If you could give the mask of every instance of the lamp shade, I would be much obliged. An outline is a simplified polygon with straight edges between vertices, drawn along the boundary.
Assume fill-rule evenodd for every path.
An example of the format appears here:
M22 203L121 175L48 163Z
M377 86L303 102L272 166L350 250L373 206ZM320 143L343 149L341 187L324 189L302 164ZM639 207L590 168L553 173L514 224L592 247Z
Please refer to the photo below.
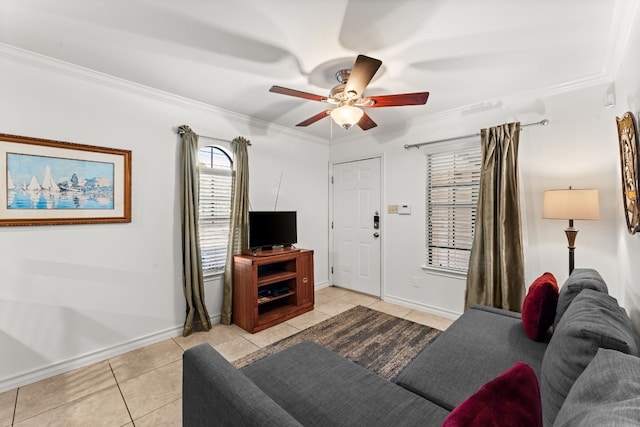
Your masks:
M330 114L332 119L339 125L345 129L348 129L354 125L357 124L364 114L363 110L357 107L350 105L344 105L339 107L332 110Z
M543 218L552 219L579 220L599 220L599 205L598 190L594 189L559 189L557 190L548 190L544 192L543 209Z

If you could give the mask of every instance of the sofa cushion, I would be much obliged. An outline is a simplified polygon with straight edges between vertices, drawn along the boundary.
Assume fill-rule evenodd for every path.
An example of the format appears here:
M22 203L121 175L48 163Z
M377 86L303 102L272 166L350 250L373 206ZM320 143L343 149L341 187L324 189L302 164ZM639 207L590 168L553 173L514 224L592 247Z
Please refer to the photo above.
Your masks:
M352 426L356 425L379 426L390 426L440 425L450 412L378 376L364 368L313 342L303 342L242 368L242 372L279 405L305 426L322 426L335 425Z
M476 393L465 400L462 404L455 408L445 420L442 427L489 427L510 426L517 427L521 426L536 427L542 427L542 417L540 399L540 392L536 375L532 369L525 363L517 362L514 366L480 388Z
M522 315L522 322L525 332L529 338L537 341L543 339L554 321L558 299L558 286L555 278L552 273L546 272L535 280L531 285L523 302Z
M193 427L217 425L250 426L302 426L298 422L208 344L204 343L186 350L183 355L183 361L182 426Z
M538 375L547 343L532 341L526 335L523 329L520 314L500 309L476 305L468 310L413 360L396 378L397 383L451 411L480 388L480 387L511 367L518 361L526 362Z
M595 357L576 381L570 391L556 419L554 426L563 427L586 426L623 425L640 425L640 358L608 349L599 349Z
M635 333L631 322L623 308L619 307L615 298L597 291L585 288L573 301L562 318L551 339L543 360L541 376L541 390L544 425L552 425L564 401L575 381L594 357L599 348L607 348L638 356Z
M584 289L590 289L608 294L608 289L606 284L598 272L594 269L580 268L573 271L560 290L554 323L554 329L557 327L560 320L575 297Z

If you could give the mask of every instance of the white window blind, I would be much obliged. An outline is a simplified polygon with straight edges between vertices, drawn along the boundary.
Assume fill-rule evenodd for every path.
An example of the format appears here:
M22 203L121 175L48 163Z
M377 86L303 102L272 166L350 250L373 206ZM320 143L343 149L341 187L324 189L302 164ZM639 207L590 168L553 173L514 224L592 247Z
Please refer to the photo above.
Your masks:
M231 206L231 192L232 178L229 158L219 158L226 155L222 152L213 154L211 162L203 162L202 151L208 149L221 150L214 147L206 147L201 150L200 157L199 233L201 250L203 274L209 274L223 271L225 267L227 251Z
M481 168L481 155L480 144L476 143L470 146L445 152L436 152L427 154L427 190L426 199L427 243L426 266L453 272L466 273L474 234Z

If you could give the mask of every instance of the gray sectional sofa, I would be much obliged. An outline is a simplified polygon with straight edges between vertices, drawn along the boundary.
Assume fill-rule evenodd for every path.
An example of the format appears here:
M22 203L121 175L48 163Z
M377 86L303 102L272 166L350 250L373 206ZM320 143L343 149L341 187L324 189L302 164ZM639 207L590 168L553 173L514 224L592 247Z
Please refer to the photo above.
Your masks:
M479 389L518 362L524 362L533 369L540 386L540 399L544 426L640 426L640 339L625 312L608 293L606 284L594 269L576 269L561 288L553 331L539 341L533 341L523 331L521 314L477 305L468 310L407 366L392 383L312 342L301 343L238 370L206 343L185 351L183 361L183 423L185 427L208 426L440 426L454 409L465 402Z

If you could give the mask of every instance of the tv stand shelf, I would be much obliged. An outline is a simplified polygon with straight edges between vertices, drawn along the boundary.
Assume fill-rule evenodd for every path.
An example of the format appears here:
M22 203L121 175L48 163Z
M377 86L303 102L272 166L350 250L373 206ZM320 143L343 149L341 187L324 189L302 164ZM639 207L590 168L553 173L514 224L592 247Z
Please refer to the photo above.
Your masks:
M270 273L263 275L259 275L257 284L259 286L263 286L272 284L276 283L297 277L297 272L294 271L290 272L276 272Z
M258 305L264 304L275 301L279 299L285 298L294 294L293 292L288 292L288 293L276 296L259 297L258 300Z
M250 252L234 256L233 310L232 314L234 323L248 331L254 333L290 319L313 309L314 301L313 258L313 251L301 249L285 250L272 251L269 255L262 253L258 255ZM283 293L275 293L271 295L259 295L259 291L276 290Z

